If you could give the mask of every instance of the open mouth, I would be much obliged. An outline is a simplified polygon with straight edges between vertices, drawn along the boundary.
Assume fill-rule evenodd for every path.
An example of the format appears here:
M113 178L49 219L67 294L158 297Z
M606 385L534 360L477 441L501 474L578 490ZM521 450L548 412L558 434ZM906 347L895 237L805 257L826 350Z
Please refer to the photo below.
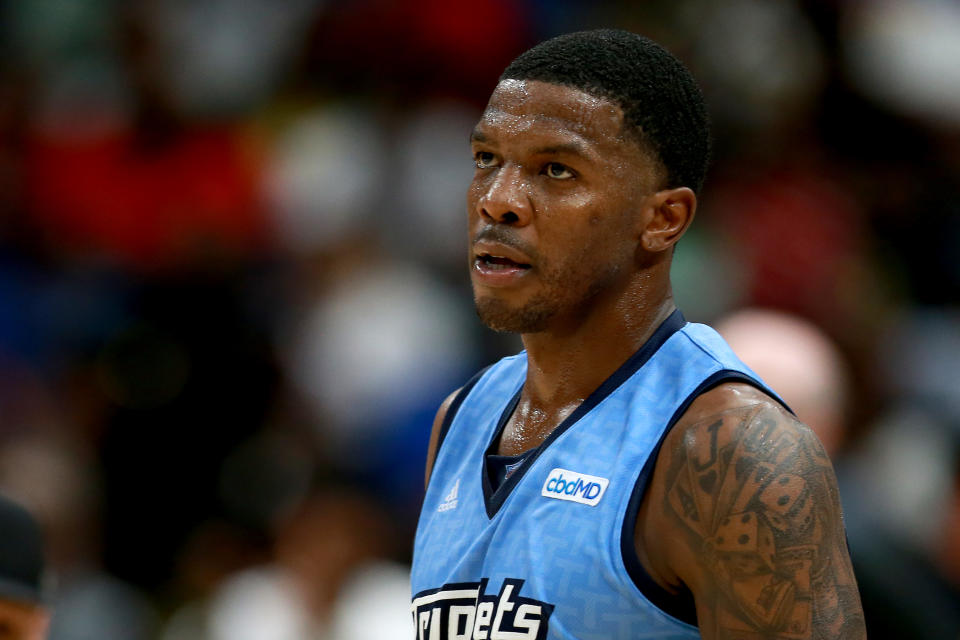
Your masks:
M500 271L516 269L527 269L531 268L531 264L516 262L508 258L504 257L487 254L479 254L476 259L477 265L485 270L494 271Z

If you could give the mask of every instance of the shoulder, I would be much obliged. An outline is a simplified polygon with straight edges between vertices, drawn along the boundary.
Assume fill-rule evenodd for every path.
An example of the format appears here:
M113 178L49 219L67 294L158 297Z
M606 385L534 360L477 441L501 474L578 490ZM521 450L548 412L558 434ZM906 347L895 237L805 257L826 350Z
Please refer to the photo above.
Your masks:
M677 544L677 529L696 538L695 545L712 535L718 502L749 474L758 471L746 458L762 456L761 450L775 446L774 438L789 434L789 440L807 439L809 431L774 399L759 389L745 383L731 382L719 385L698 396L689 406L666 435L657 457L648 491L644 498L637 529L639 552L651 560L653 573L666 585L676 587L684 582L676 569L687 550L686 546Z
M429 441L427 455L425 474L425 488L428 484L435 460L441 433L445 424L447 415L456 399L463 389L462 387L450 393L441 404L435 416Z
M828 455L813 432L770 396L744 383L727 383L710 390L695 400L666 438L657 460L643 524L648 556L664 558L654 568L667 585L685 585L694 595L705 638L724 637L732 629L769 632L785 631L781 624L838 637L858 637L862 624L858 597L846 546L835 476ZM848 636L824 625L829 617L847 627ZM811 581L816 575L821 593L810 593Z
M678 420L665 439L663 450L695 455L702 453L701 448L721 448L725 445L749 434L754 435L744 444L751 444L751 449L766 450L776 445L784 437L816 449L819 457L826 459L826 454L813 432L784 407L780 402L760 389L743 382L728 382L715 387L696 398Z
M450 422L458 411L461 404L476 386L482 386L488 392L491 381L495 384L493 397L497 397L497 386L499 382L502 391L502 386L514 383L518 377L522 378L526 367L526 356L525 351L515 355L502 358L497 362L477 371L464 385L453 392L442 402L434 419L431 436L428 447L425 480L428 484L437 453L442 444L445 434Z
M744 383L725 383L697 397L666 437L655 465L653 483L661 503L653 511L668 517L663 526L677 527L695 538L698 545L716 535L724 520L733 514L760 512L772 525L787 527L803 524L793 522L801 507L796 503L809 495L808 485L815 482L830 491L830 500L836 499L832 467L825 450L813 432L776 400L759 389ZM829 475L829 482L823 483L823 474Z

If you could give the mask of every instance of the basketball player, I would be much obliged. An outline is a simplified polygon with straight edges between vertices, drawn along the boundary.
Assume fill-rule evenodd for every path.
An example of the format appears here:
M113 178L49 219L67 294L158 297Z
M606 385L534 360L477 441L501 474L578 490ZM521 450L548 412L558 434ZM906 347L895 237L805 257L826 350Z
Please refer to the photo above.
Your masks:
M603 30L561 36L527 51L507 67L470 139L477 170L468 191L471 278L478 315L494 330L521 333L525 350L484 370L444 402L437 415L428 456L427 489L415 544L412 575L414 636L422 640L657 639L865 638L861 606L847 551L834 472L819 442L707 326L687 323L673 304L669 276L672 250L693 219L708 156L708 126L702 96L686 68L652 41L626 32Z

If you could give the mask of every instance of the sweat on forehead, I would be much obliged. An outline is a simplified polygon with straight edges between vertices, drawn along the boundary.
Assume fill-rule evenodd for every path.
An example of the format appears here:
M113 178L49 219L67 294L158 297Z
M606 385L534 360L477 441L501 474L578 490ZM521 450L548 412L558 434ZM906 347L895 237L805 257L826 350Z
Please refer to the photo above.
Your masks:
M622 109L610 100L590 95L578 89L546 82L509 80L501 82L493 93L489 104L470 136L475 152L495 152L502 161L534 165L545 156L553 156L552 160L567 163L577 156L598 172L592 177L635 183L647 191L661 189L665 183L662 164L645 144L625 128ZM586 169L575 162L568 167ZM580 177L591 177L589 172Z
M596 135L601 131L621 131L623 127L623 113L620 107L608 99L592 95L583 91L559 85L537 81L504 80L494 90L478 128L486 124L514 129L518 133L537 124L546 124L581 134Z
M653 41L626 31L603 29L566 34L541 43L517 57L501 75L501 80L535 80L575 88L594 96L608 99L622 107L625 125L650 147L667 172L667 187L688 186L696 192L701 188L709 158L710 144L708 117L702 95L692 76L679 60Z

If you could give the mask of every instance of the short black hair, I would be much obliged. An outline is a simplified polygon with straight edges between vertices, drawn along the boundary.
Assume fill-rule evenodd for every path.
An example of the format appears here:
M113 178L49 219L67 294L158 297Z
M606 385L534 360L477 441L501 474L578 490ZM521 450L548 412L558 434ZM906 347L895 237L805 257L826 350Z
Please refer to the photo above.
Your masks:
M666 172L667 188L686 186L699 193L703 182L710 154L709 120L703 96L691 73L675 56L648 38L623 30L599 29L566 34L544 41L523 53L507 66L499 80L533 80L568 86L617 103L623 111L625 123L656 155Z

